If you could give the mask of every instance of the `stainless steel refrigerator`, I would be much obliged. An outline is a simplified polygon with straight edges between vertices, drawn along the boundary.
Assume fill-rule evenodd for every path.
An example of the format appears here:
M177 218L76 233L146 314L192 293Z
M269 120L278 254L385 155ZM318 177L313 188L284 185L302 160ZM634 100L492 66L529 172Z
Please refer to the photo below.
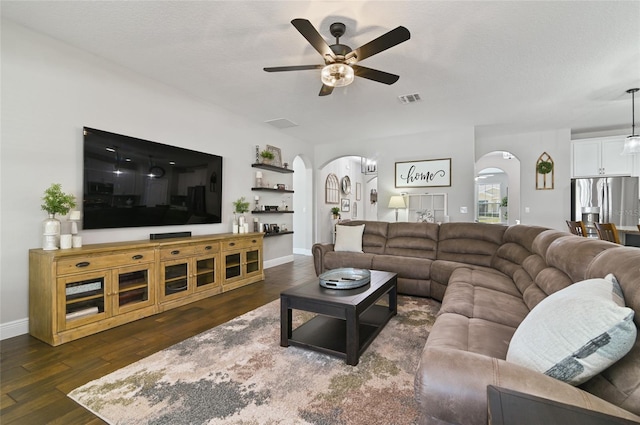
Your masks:
M593 223L614 223L617 227L624 226L636 226L639 221L640 198L639 193L639 177L595 177L593 178L577 178L571 180L571 208L572 220L585 222L590 236L598 237Z

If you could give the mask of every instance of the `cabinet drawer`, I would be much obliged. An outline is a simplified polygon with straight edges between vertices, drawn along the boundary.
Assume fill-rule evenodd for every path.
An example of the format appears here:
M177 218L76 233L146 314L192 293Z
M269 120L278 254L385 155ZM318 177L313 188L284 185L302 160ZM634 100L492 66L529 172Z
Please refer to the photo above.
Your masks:
M143 250L139 251L128 251L116 254L102 255L92 257L90 256L81 256L65 259L58 261L57 270L58 275L63 275L90 271L127 265L131 265L150 262L154 261L154 250Z
M216 253L220 251L220 245L218 241L215 242L198 245L195 246L195 253L199 255L206 254L211 254Z
M160 260L167 260L180 258L192 256L200 252L196 249L200 246L188 245L177 245L172 247L162 248L160 251Z
M257 238L247 238L232 240L228 240L222 241L221 246L222 244L222 250L225 251L246 248L251 247L259 245L260 239L256 237Z

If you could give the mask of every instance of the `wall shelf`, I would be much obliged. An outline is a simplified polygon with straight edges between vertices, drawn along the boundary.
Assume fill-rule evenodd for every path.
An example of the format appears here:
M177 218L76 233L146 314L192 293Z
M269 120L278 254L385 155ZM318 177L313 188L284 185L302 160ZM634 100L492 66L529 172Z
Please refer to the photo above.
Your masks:
M264 235L265 237L278 236L289 234L293 234L295 232L291 231L283 231L285 232L271 233L265 233Z
M280 167L272 165L255 163L251 165L254 168L258 168L281 173L291 173L295 172L292 169Z
M261 211L251 211L252 214L282 214L293 213L295 212L291 210L279 211L265 211L259 210Z
M250 189L253 191L269 191L273 192L290 193L294 193L294 191L293 190L281 189L277 189L264 187L254 187Z

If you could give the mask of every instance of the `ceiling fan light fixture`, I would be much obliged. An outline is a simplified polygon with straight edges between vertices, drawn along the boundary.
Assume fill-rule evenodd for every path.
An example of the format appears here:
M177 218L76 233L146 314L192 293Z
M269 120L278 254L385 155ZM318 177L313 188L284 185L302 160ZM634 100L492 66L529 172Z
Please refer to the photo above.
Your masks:
M621 155L631 155L640 153L640 136L635 133L635 93L639 91L639 88L634 88L626 91L632 95L632 134L628 136L625 140L624 147Z
M321 72L321 79L323 84L332 87L343 87L352 83L354 79L355 75L353 68L347 64L341 63L333 63L324 67Z

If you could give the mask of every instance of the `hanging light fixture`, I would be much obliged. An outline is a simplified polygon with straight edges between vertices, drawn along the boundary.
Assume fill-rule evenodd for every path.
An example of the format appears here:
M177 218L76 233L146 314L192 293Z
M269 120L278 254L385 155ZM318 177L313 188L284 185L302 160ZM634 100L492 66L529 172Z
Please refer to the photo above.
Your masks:
M635 131L635 93L639 91L639 88L634 88L626 91L632 95L632 134L628 136L625 140L624 147L622 154L625 155L630 155L640 153L640 137Z
M354 79L354 71L352 67L346 64L338 62L330 64L324 67L321 72L321 79L324 85L335 87L341 87L346 86L352 83Z

